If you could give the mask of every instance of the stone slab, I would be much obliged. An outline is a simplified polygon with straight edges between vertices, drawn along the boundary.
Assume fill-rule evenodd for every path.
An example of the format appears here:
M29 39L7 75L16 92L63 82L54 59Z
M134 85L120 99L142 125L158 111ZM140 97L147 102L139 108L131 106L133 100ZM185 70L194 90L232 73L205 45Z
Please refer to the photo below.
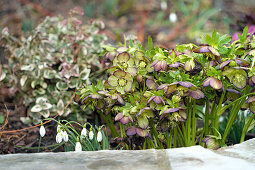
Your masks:
M100 169L104 170L111 169L115 169L130 170L134 169L171 170L200 170L204 169L209 170L246 170L255 169L255 139L250 140L237 145L222 148L218 150L214 151L206 149L200 146L195 146L182 148L159 150L144 150L138 151L116 150L110 151L110 150L90 152L92 151L78 153L72 152L50 153L42 153L16 154L0 155L0 169L7 170L33 170L52 169L56 170L61 169L61 170L84 169Z

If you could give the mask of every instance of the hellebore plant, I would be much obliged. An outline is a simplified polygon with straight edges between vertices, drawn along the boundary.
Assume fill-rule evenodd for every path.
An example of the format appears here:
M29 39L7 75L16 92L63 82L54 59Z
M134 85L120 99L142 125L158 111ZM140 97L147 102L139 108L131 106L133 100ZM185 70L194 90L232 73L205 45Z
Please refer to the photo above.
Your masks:
M220 146L224 146L231 127L240 109L247 109L253 113L255 113L255 94L253 91L255 83L255 69L254 65L255 61L255 39L254 35L240 39L230 43L231 37L225 35L221 36L215 31L211 35L206 35L202 40L203 45L187 44L177 45L175 49L168 50L163 48L154 47L151 38L149 38L148 45L148 50L144 49L140 43L129 41L128 47L125 42L124 47L116 48L110 47L106 48L105 59L108 69L108 78L103 84L100 80L97 85L87 85L77 91L77 95L80 99L82 107L87 107L98 112L110 128L112 137L128 149L167 148L193 145L198 144L214 149ZM229 116L225 131L221 135L219 132L219 119L221 115L225 116ZM246 122L242 135L241 143L254 117L254 115ZM197 128L197 119L201 119L204 123L203 127ZM247 28L245 28L242 36L247 36Z

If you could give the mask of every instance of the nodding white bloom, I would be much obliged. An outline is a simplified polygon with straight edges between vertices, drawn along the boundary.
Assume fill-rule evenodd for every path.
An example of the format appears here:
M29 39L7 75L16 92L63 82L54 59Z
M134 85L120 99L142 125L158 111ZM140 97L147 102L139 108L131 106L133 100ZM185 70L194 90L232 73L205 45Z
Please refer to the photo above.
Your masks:
M66 131L63 131L62 133L62 137L65 142L68 142L68 135Z
M97 134L97 141L100 142L102 141L102 134L100 129Z
M57 128L57 133L60 132L61 126L62 125L58 125Z
M176 13L170 13L169 17L169 21L173 23L175 23L177 21L177 17Z
M94 134L92 130L90 130L89 135L89 139L92 140L93 140Z
M162 10L166 10L167 8L167 2L165 1L161 1L160 5Z
M87 136L87 129L85 128L83 128L81 132L81 137L84 138Z
M61 143L62 141L62 133L64 132L60 131L61 132L57 133L56 137L56 141L57 143Z
M82 147L80 143L81 142L77 142L75 146L75 152L82 152Z
M41 125L40 130L40 136L43 137L44 137L46 133L45 129L43 125Z

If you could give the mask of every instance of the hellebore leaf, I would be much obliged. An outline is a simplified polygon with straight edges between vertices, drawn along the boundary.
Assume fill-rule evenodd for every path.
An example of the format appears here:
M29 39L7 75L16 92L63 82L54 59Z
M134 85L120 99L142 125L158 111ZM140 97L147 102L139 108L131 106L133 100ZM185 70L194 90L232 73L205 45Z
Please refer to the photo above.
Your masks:
M149 123L148 119L144 116L138 116L137 120L138 118L138 123L139 127L143 128L141 129L146 129L148 127Z
M136 127L132 126L128 128L126 132L127 136L132 136L136 134Z

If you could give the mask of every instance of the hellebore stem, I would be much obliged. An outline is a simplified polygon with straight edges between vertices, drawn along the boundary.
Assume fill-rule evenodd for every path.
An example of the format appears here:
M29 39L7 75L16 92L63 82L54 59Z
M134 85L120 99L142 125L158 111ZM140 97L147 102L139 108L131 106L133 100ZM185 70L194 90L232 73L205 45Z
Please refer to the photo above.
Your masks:
M193 104L192 109L193 107L192 114L192 132L191 130L192 134L191 132L192 136L192 145L195 145L195 142L196 138L195 140L196 136L196 127L197 123L195 115L196 115L197 109L196 100L193 100Z
M209 112L209 106L210 108L209 100L206 100L206 104L205 117L204 133L204 137L205 136L209 134L209 115L210 117Z
M120 121L119 124L121 135L122 138L127 137L126 135L125 128L125 127Z
M189 100L187 106L187 111L188 117L186 123L186 128L187 142L187 146L190 146L191 142L190 141L191 137L190 139L191 135L190 137L191 133L191 123L192 113L192 109L191 98L187 99Z
M158 137L158 133L154 125L153 120L149 120L150 127L152 128L152 132L154 137L155 137L157 143L161 149L164 149L164 147L162 143L160 141Z
M244 126L241 137L240 142L240 143L244 142L245 136L251 123L252 123L253 118L254 120L255 114L252 114L251 118L250 116L248 120L248 121Z
M176 148L177 146L177 136L178 132L177 131L177 127L175 127L174 130L174 135L173 144L173 148Z
M215 115L214 128L216 128L217 131L219 131L219 119L220 115L217 114L220 109L222 108L222 104L226 93L226 91L225 89L221 96L218 106L216 110ZM214 131L214 135L217 135L217 133L218 132Z
M102 116L102 117L106 122L110 129L113 137L115 138L119 136L119 135L111 119L112 119L111 115L109 113L106 117L103 113L104 112L99 111L100 116Z
M246 94L250 91L250 87L248 86L247 85L243 91L242 95L243 96L238 99L229 104L229 105L233 105L231 104L236 103L232 108L230 112L230 116L226 127L225 129L221 143L224 144L225 144L226 140L232 126L233 122L234 122L237 115L241 107L245 101L247 96L252 94L254 93Z
M179 126L177 126L180 137L179 135L178 138L179 140L177 141L179 141L181 146L185 146L184 147L188 145L187 143L188 143L185 138Z

